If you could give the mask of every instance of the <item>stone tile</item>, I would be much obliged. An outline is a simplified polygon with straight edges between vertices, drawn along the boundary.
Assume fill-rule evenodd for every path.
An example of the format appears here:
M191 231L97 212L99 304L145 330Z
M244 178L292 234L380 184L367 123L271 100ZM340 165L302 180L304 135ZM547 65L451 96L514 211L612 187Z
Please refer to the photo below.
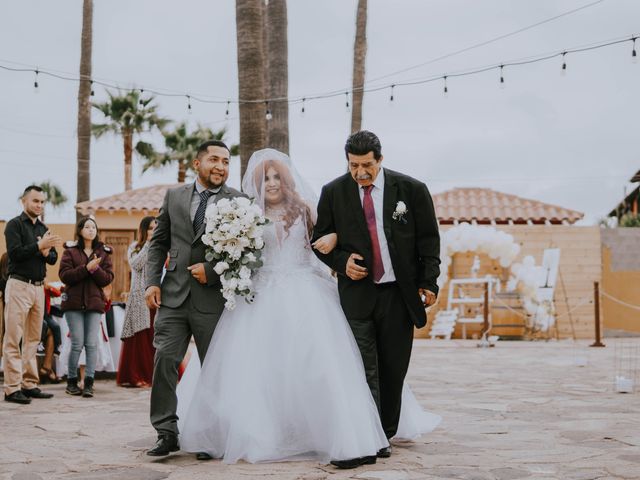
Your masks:
M443 416L443 423L436 431L417 441L396 443L392 457L374 465L346 471L311 462L224 465L221 461L198 462L193 455L181 453L154 460L143 452L155 443L155 433L148 423L149 389L119 389L112 381L98 380L94 399L79 399L64 394L64 385L45 386L56 396L51 400L35 402L25 407L3 403L0 407L0 424L3 432L12 432L0 436L0 480L113 479L117 480L144 479L192 480L205 479L349 480L354 479L475 479L480 480L553 479L584 480L612 478L640 478L640 394L620 395L611 390L614 348L589 349L586 342L501 342L493 349L477 349L474 342L417 340L415 345L408 379L417 398L425 407ZM589 360L583 368L574 364L578 355Z

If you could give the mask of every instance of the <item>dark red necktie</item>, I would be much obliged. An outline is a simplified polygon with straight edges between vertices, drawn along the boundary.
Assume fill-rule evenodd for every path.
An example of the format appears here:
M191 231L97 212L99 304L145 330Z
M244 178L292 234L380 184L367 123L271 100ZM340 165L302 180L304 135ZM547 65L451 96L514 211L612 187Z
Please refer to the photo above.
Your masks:
M373 185L362 187L364 191L363 208L368 229L372 245L373 255L373 260L372 271L373 279L376 283L381 279L384 274L384 270L377 230L375 211L371 192Z

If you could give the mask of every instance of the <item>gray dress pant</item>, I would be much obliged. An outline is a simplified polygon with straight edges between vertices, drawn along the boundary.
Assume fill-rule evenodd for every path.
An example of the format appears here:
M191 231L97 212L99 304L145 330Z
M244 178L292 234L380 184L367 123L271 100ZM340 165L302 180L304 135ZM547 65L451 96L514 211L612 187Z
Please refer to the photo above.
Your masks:
M211 338L219 320L221 313L204 313L197 310L190 296L177 309L161 305L154 323L154 346L156 350L154 362L154 368L150 407L150 419L153 426L159 434L178 434L177 422L178 418L176 413L177 405L176 389L178 378L178 368L187 351L192 334L202 363L207 352Z

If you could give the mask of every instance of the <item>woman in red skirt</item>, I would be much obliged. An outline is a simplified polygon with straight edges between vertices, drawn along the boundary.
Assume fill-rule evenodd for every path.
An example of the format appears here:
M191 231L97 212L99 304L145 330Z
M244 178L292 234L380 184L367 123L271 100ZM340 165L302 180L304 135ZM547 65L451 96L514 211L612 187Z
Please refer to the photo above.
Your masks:
M117 382L118 386L135 387L151 387L155 351L153 344L153 321L156 310L150 311L146 304L144 296L146 263L150 238L156 225L156 219L151 216L146 216L141 221L138 231L137 240L128 248L128 259L131 269L131 287L126 306L124 323L121 335L122 344L117 375Z

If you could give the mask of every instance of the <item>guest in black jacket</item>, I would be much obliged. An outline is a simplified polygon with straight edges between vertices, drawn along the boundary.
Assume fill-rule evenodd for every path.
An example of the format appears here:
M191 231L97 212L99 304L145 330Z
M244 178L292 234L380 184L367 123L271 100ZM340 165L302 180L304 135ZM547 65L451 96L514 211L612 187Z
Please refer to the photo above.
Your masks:
M4 369L4 386L5 400L13 403L26 404L30 403L32 398L52 398L52 394L42 392L38 387L39 378L36 357L37 347L40 340L44 311L44 281L46 274L46 264L53 265L57 260L57 253L54 247L61 243L60 237L51 233L39 217L43 212L46 197L41 187L32 185L26 188L22 197L23 213L9 221L4 229L8 255L8 271L9 277L6 284L5 333L3 341Z

